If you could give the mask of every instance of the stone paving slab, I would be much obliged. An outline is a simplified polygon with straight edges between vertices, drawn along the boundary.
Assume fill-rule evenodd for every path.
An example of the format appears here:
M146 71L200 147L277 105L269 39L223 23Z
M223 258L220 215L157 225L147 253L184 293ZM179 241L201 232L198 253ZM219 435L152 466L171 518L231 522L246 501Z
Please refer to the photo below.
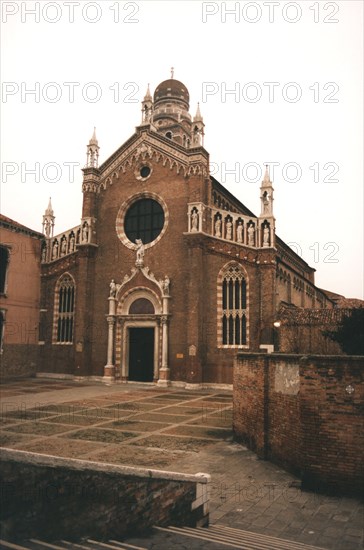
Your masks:
M0 440L3 446L59 456L122 464L137 465L187 473L207 472L211 474L210 520L212 524L227 526L313 545L332 550L360 550L363 542L363 505L356 499L323 496L313 492L301 491L299 480L272 463L260 460L256 455L244 447L233 442L231 429L231 393L211 390L192 392L175 389L161 389L151 386L123 384L108 385L53 381L47 384L39 380L23 381L3 385L1 404L1 423Z

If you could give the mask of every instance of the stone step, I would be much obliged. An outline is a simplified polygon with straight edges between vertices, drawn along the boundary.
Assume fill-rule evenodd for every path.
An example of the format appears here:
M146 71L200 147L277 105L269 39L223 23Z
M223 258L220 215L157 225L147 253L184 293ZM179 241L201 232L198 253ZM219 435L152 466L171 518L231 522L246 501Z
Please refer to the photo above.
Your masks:
M0 539L0 549L3 550L77 550L119 550L123 549L128 550L147 550L147 548L133 545L125 542L112 540L105 542L96 541L92 539L87 539L81 543L72 542L65 540L56 541L52 543L33 538L18 544Z
M235 548L243 550L325 550L315 546L261 534L228 527L220 525L214 525L207 528L170 527L166 528L158 527L153 528L157 530L176 534L177 535L194 538L215 543L220 543L225 547Z
M174 548L185 547L198 548L200 540L204 548L227 550L231 548L243 550L323 550L322 548L302 543L229 527L222 525L212 525L207 528L172 527L154 527L150 537L152 546L161 550L170 550L164 544ZM113 540L103 542L88 538L77 543L64 540L57 541L52 543L33 538L19 544L1 540L0 549L7 550L120 550L146 550L150 547L148 538L143 540L142 544L147 544L147 546L139 546L139 540L135 542L135 537L131 537L130 542Z

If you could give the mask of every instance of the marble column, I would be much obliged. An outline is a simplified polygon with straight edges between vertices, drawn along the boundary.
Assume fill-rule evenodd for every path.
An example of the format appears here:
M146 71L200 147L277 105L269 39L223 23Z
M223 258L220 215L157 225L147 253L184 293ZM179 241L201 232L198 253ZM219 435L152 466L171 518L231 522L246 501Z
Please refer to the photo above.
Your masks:
M169 303L168 305L169 296L163 296L162 314L161 318L162 338L162 362L161 367L159 370L159 379L157 385L159 386L166 387L170 385L170 381L169 378L170 374L170 370L168 366L168 315Z
M114 348L114 329L115 325L116 297L109 297L109 313L107 317L108 327L108 336L107 359L107 363L104 368L104 372L103 381L107 383L111 382L115 380L115 366L113 362Z

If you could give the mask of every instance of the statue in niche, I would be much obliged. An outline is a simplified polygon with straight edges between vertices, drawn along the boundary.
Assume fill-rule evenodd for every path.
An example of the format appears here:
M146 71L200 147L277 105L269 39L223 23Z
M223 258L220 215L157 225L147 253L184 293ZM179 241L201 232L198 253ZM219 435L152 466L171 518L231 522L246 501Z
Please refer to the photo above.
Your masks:
M198 231L198 226L199 218L198 211L197 213L196 209L193 209L191 216L191 230L194 232Z
M193 141L194 145L198 146L201 145L201 137L199 129L196 127L195 127L193 135Z
M269 195L267 191L265 191L263 195L263 213L268 213L270 212L269 203Z
M86 221L83 225L82 230L82 242L88 242L89 230L88 224Z
M231 240L232 238L232 223L230 219L229 219L226 224L226 239Z
M61 245L61 255L63 255L67 254L67 242L65 236L62 240Z
M237 231L237 242L241 243L242 241L243 243L243 226L241 221L238 222Z
M217 237L221 237L221 218L219 217L217 217L215 223L215 236Z
M254 233L255 235L254 225L251 223L248 227L248 245L250 246L254 246Z
M69 250L71 253L74 252L75 248L75 236L72 234L71 233L70 240Z
M48 238L50 237L51 229L51 224L49 220L47 219L45 222L44 229L46 237Z
M45 262L46 260L46 253L47 249L45 244L42 248L41 259L42 262Z
M152 109L145 105L143 113L143 122L149 123L151 120Z
M59 246L57 240L55 240L53 244L52 251L52 260L56 259L58 256L58 248Z
M263 231L263 247L268 247L269 245L269 229L268 225L265 225Z
M110 283L110 297L115 299L117 288L116 284L113 278Z
M141 239L136 239L136 266L139 267L143 267L144 263L144 258L145 250L144 245Z
M166 275L162 283L162 286L163 292L165 295L169 295L170 280L168 276Z

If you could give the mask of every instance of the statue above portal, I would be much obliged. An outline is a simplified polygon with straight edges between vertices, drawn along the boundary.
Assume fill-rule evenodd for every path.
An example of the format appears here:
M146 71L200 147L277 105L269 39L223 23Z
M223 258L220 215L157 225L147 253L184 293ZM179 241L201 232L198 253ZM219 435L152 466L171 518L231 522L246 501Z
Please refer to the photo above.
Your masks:
M144 265L144 258L145 250L144 245L141 239L136 239L136 264L135 262L136 267L143 267Z

